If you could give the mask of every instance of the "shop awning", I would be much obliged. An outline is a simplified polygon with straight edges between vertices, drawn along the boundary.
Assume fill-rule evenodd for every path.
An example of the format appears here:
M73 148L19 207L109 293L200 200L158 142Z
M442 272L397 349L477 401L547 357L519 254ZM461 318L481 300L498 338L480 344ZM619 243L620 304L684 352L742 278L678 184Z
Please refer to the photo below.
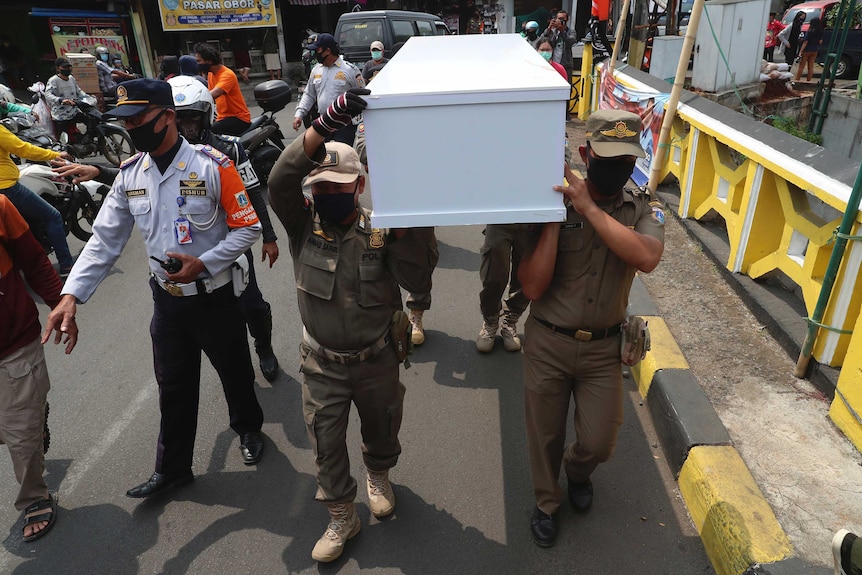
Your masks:
M112 12L89 10L57 9L51 8L43 8L33 7L28 15L38 17L71 18L118 18L121 16Z

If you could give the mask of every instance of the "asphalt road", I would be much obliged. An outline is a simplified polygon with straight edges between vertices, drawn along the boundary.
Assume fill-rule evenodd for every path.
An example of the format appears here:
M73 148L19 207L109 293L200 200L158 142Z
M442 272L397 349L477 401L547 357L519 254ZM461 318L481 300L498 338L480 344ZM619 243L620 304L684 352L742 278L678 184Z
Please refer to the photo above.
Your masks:
M561 511L561 533L555 548L542 550L531 542L528 521L533 504L524 435L520 355L504 352L500 341L492 355L478 355L473 342L482 323L478 308L480 227L439 228L440 263L434 275L433 306L426 314L427 342L411 356L412 367L402 371L407 391L401 439L404 453L391 475L397 498L396 513L386 521L372 518L361 486L357 502L364 529L347 547L343 557L331 565L317 565L310 557L311 548L326 526L326 508L314 500L314 462L302 417L297 351L301 334L290 257L283 241L281 258L272 270L258 268L258 280L274 314L274 343L283 371L271 385L257 371L257 392L265 413L266 452L258 467L244 467L214 369L204 360L193 484L149 501L125 498L125 490L147 478L153 469L159 415L148 328L152 309L143 244L136 230L115 268L90 301L79 308L80 342L71 356L64 356L59 346L47 345L53 442L46 461L48 485L60 493L60 515L52 534L34 543L22 543L19 516L11 506L17 489L10 465L1 465L0 529L9 529L0 549L0 574L193 573L455 573L694 574L714 572L686 512L633 382L626 381L626 418L614 458L594 473L596 500L589 515L575 515L566 502ZM354 476L363 480L356 413L348 434ZM289 133L288 109L278 116ZM70 237L73 254L82 244Z

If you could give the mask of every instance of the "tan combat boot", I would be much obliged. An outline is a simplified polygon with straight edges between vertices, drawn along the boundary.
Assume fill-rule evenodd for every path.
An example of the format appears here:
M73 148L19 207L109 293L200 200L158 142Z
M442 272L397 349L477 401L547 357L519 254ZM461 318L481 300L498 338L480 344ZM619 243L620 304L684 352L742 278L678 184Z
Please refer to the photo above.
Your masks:
M521 342L517 332L517 322L520 316L509 312L505 312L503 318L502 325L500 330L505 350L511 352L519 351L521 348Z
M342 554L346 541L357 535L361 528L361 524L356 512L354 502L331 504L327 505L330 515L330 521L326 530L315 546L312 552L312 558L319 562L330 562L336 560Z
M412 325L411 340L415 346L421 345L425 340L425 336L422 321L424 310L413 310L411 309L409 313L409 318Z
M493 350L496 336L499 326L499 318L497 317L491 319L485 318L483 326L476 341L476 347L479 352L484 353L489 353Z
M378 518L386 517L394 511L395 505L395 499L394 492L388 477L388 470L379 472L367 470L367 490L369 501L369 506L374 516Z

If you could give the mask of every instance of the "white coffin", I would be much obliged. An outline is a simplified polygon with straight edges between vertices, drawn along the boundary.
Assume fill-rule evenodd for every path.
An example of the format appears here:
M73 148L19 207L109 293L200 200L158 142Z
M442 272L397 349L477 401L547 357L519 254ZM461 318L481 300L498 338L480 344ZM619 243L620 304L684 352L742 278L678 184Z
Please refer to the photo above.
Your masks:
M372 224L376 227L399 227L561 221L566 218L561 194L551 188L563 181L565 111L571 86L519 35L484 35L412 37L368 86L371 91L364 116L370 183L373 205Z

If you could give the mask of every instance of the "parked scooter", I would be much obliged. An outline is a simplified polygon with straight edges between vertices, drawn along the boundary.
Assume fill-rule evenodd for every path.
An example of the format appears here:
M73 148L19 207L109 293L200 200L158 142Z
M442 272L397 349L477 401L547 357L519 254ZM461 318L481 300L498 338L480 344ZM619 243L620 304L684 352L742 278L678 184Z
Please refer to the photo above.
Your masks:
M42 164L27 164L19 167L19 183L38 195L59 211L63 219L66 235L70 232L77 238L85 242L92 236L92 225L104 199L110 190L109 186L93 181L71 184L71 178L58 177L49 166ZM49 252L53 249L47 239L47 234L44 226L29 222L33 232L44 248Z
M255 86L254 93L256 102L265 111L262 115L252 119L250 127L238 137L248 156L262 186L266 186L269 174L275 162L284 148L284 136L275 118L275 113L285 108L292 101L294 88L283 80L270 80Z
M63 146L54 138L52 133L46 128L39 125L31 114L21 113L10 113L0 123L20 139L26 142L39 147L59 151L63 150Z
M59 134L59 141L66 146L66 150L75 158L82 158L102 154L113 166L119 166L121 162L135 154L136 150L126 129L120 125L108 122L102 118L102 114L96 107L96 100L89 96L82 100L75 101L75 105L81 112L80 118L73 131ZM84 125L84 132L79 129L80 123Z

